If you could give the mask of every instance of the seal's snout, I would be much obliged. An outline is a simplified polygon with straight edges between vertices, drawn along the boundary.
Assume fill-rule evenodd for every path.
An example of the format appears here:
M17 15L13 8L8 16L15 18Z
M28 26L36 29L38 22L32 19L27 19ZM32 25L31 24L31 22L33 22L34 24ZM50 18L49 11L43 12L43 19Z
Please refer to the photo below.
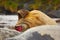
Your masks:
M20 32L24 29L23 28L22 26L15 26L15 30L16 30Z

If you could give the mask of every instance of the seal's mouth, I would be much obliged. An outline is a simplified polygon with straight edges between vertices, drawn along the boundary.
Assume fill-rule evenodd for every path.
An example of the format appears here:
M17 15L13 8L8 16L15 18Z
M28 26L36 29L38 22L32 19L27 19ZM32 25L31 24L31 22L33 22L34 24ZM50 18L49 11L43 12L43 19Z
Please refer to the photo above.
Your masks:
M17 25L15 26L15 30L20 31L18 32L22 32L28 29L29 28L28 24L24 23L23 23L19 25Z
M23 30L23 26L15 26L15 30L19 31L20 32L24 31Z

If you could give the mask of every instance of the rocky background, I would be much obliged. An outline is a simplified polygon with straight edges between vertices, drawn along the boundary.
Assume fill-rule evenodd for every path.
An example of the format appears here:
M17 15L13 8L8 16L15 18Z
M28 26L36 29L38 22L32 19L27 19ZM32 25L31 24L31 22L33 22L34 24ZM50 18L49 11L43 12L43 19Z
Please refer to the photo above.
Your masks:
M16 22L17 22L18 16L16 15L0 15L0 27L9 26L15 26Z

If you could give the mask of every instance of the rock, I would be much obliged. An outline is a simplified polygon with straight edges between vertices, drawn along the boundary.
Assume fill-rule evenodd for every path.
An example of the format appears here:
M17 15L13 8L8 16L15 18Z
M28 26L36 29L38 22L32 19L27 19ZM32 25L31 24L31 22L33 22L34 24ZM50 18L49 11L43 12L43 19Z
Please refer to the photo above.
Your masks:
M6 39L7 40L60 40L60 25L43 25L45 26L40 26L29 29L20 35L16 36L15 37Z
M0 28L0 40L5 40L7 38L13 37L19 35L20 33L21 32L17 32L17 31L5 28Z
M48 14L50 17L59 18L60 18L60 10L53 10L55 11L48 12Z

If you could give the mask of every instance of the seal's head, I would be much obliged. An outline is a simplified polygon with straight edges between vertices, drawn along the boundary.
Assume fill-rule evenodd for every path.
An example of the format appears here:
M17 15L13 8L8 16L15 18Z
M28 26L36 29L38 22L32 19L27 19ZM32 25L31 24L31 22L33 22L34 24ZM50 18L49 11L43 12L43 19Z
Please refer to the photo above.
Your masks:
M26 22L25 24L25 19L26 17L29 13L29 11L24 9L20 9L22 10L18 10L17 14L18 12L18 21L15 27L16 30L19 31L23 31L27 29L28 28L28 24Z

